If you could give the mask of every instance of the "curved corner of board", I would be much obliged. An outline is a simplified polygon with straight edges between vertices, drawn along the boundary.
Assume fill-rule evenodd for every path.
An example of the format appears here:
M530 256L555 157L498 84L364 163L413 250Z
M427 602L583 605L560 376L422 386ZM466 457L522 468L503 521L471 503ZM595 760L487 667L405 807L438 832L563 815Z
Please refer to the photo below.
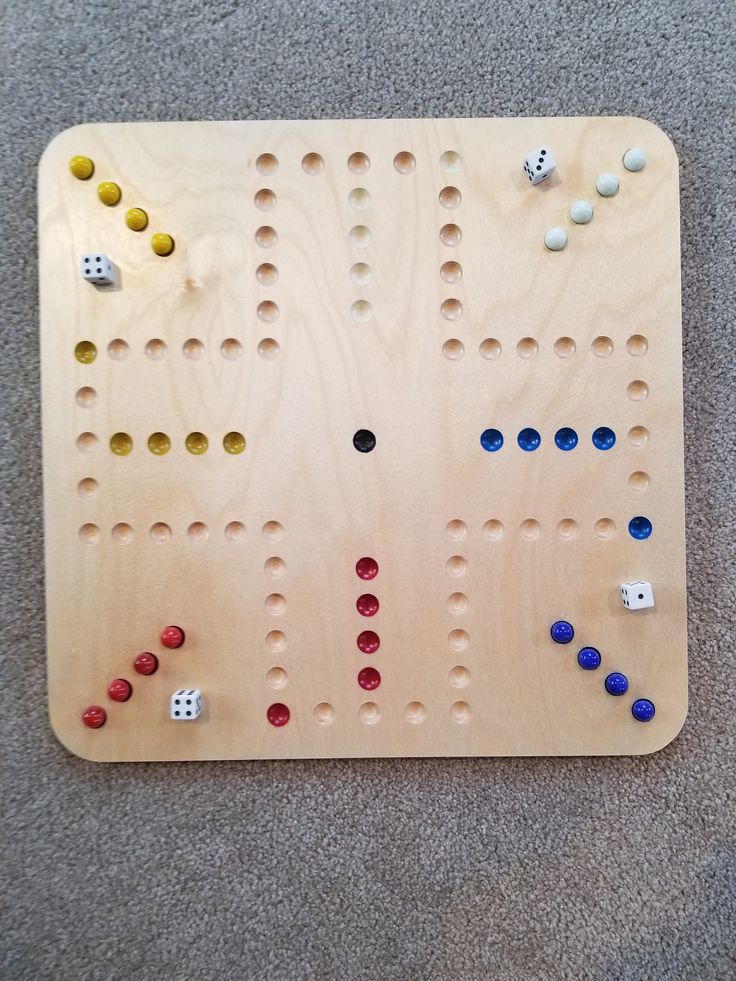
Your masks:
M53 733L62 748L72 755L87 762L98 763L111 762L104 753L100 755L96 753L97 748L103 745L98 739L90 738L98 734L91 730L86 730L79 732L69 732L64 730L64 726L59 724L59 721L55 719L51 708L49 708L49 722Z
M644 756L652 755L661 751L670 745L680 734L686 721L688 712L688 705L686 700L681 713L681 714L675 717L669 727L665 732L660 734L660 737L654 745L643 750L635 755Z
M671 138L665 130L655 123L643 117L637 116L631 116L627 118L641 127L642 136L656 139L667 152L671 153L675 165L679 171L679 157L675 146Z
M52 175L56 176L64 171L68 164L69 157L82 153L90 153L92 148L98 143L93 134L99 129L99 124L85 123L79 123L65 129L53 136L44 149L39 159L38 167L39 179L38 183L39 193L44 185L49 182L43 180L45 172L49 171L49 179L52 186L54 182ZM96 180L90 182L96 185Z

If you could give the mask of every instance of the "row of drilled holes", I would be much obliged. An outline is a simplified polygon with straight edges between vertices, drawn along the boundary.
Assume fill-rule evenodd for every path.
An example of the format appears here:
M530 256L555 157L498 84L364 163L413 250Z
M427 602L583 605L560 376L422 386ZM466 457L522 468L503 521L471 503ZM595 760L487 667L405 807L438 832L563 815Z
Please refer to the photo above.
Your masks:
M487 338L480 342L478 352L485 360L496 360L502 355L502 343L497 338ZM562 359L568 359L575 355L577 348L576 342L571 338L566 336L557 339L552 346L553 354ZM536 358L540 350L538 341L531 337L524 337L517 344L515 350L521 359L530 360ZM639 333L629 337L625 343L625 350L633 357L643 356L648 351L648 339ZM608 358L614 352L614 341L605 335L594 339L591 345L591 352L598 358ZM444 356L450 360L459 360L465 354L465 345L458 338L450 338L444 344L442 350ZM441 310L443 317L448 320L457 320L463 314L462 306L458 300L448 299L443 302Z
M324 158L315 150L304 155L301 161L302 170L310 176L318 176L325 168ZM416 159L410 151L403 150L396 153L393 159L393 166L398 173L406 176L416 169ZM367 154L361 151L354 151L347 159L347 167L353 174L364 175L370 170L371 162ZM259 155L256 161L256 169L262 176L272 176L279 170L279 160L273 153L267 152ZM440 168L447 174L457 173L460 169L462 162L460 155L456 151L446 150L439 157Z
M193 362L203 361L206 351L206 344L197 338L190 338L181 346L181 352L186 359ZM143 350L148 359L157 362L165 360L169 353L168 345L161 338L153 338L146 343ZM222 340L219 349L222 356L227 361L236 361L243 355L243 346L239 340L233 337ZM128 342L120 338L115 338L107 346L108 355L113 361L121 362L127 359L132 352ZM80 341L75 348L75 357L81 364L91 364L96 360L98 352L95 344L90 341ZM280 354L280 344L271 337L259 340L256 350L259 356L265 360L274 360ZM263 321L272 322L278 319L279 309L273 301L265 301L258 306L258 315Z
M119 522L111 528L110 539L119 544L130 544L135 538L134 528L128 522ZM148 530L148 537L157 544L164 544L172 540L174 536L170 525L160 521L152 524ZM189 524L186 529L186 536L191 542L202 544L210 538L210 529L205 523L198 521ZM100 529L96 524L86 522L79 530L79 539L86 544L99 544L104 537ZM231 542L242 542L246 537L246 527L241 521L231 521L224 527L224 537ZM286 565L283 559L277 556L272 556L264 563L264 572L273 578L278 578L286 572ZM283 538L283 528L277 521L268 521L261 529L262 537L267 541L274 542ZM98 484L93 478L84 478L79 485L80 496L91 498L96 496Z

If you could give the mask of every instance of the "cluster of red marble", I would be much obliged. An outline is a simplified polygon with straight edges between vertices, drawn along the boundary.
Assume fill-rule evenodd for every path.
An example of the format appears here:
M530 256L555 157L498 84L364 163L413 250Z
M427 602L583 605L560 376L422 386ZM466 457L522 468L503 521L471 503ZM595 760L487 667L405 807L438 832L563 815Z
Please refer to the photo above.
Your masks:
M138 654L133 661L133 668L136 673L146 676L154 674L158 668L159 664L157 656L151 652L145 651ZM110 683L107 690L108 697L113 701L124 702L129 700L133 692L133 686L127 679L117 678ZM185 640L185 634L181 627L170 625L161 630L160 643L168 649L176 649L182 646ZM99 729L104 725L107 719L107 714L104 708L98 705L90 705L82 714L82 721L88 728Z
M365 630L360 633L357 639L357 647L363 654L374 654L380 646L380 637L374 630ZM378 598L374 594L366 593L359 596L356 602L356 607L360 615L366 617L372 617L378 613L380 606ZM375 579L379 571L378 561L370 557L362 557L356 564L355 570L357 575L361 580L368 581ZM381 680L381 675L375 667L364 667L358 674L358 683L361 688L367 691L372 691L379 687Z

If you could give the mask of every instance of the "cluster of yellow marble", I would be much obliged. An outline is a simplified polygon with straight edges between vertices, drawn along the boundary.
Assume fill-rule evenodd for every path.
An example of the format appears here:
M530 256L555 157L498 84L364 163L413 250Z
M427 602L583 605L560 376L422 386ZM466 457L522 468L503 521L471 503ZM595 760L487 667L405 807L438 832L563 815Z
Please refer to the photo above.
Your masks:
M98 185L97 190L99 200L108 207L114 207L119 203L122 197L121 187L117 183L110 181L103 181ZM91 178L95 169L94 162L88 157L81 155L74 155L69 162L70 171L78 180L87 180ZM172 236L164 232L157 232L151 236L151 246L154 253L159 256L169 256L174 250L175 244ZM127 227L134 231L142 231L148 226L148 216L144 208L134 207L127 210L125 220Z

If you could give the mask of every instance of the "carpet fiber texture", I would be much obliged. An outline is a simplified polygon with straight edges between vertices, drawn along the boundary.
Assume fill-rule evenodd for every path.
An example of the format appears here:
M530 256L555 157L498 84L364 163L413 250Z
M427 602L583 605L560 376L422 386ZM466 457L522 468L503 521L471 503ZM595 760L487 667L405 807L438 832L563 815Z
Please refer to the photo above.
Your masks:
M735 7L726 0L563 0L520 2L334 0L246 2L6 0L0 13L0 114L2 464L0 468L2 653L2 977L14 979L549 979L727 978L736 976L734 817L734 375ZM35 179L39 155L55 133L79 121L363 116L568 115L636 114L660 124L675 142L681 162L691 710L682 735L659 755L633 759L450 760L98 766L72 758L55 740L46 720L39 414Z

